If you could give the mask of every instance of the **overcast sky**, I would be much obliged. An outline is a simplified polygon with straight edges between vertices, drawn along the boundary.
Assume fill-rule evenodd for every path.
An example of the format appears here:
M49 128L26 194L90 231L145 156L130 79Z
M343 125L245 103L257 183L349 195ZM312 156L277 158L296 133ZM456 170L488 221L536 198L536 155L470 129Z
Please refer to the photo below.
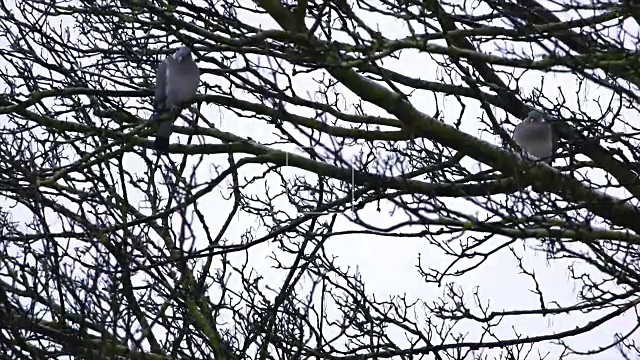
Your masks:
M444 269L451 260L424 239L379 237L371 235L345 235L332 237L326 244L326 251L338 257L336 263L361 276L366 285L366 292L381 300L398 295L427 302L436 301L445 289L425 284L416 270L419 254L422 262L432 268ZM534 287L530 277L519 272L514 255L506 247L472 272L460 278L448 279L464 289L469 304L473 304L472 293L476 286L485 305L489 303L492 311L540 308L538 296L530 291ZM559 98L561 90L568 108L577 110L579 102L581 110L599 118L600 112L593 99L608 98L610 93L593 84L579 92L574 75L534 72L530 72L522 77L520 90L524 97L541 91L550 99ZM553 301L567 306L575 303L579 284L569 280L568 261L547 261L544 254L524 249L536 245L535 239L519 241L512 249L516 253L523 256L523 265L536 273L548 307ZM594 314L582 315L543 317L535 316L507 319L499 326L497 335L502 339L514 337L513 327L521 334L533 336L572 329L594 319ZM202 107L203 114L215 122L218 129L265 143L276 138L273 134L274 129L261 121L237 117L210 104ZM587 334L567 339L567 343L579 350L587 350L610 344L615 333L629 331L637 322L636 317L629 315L617 318ZM426 56L414 51L403 51L398 60L390 59L381 62L385 67L407 75L425 80L437 81L438 65ZM271 269L274 262L268 258L272 251L281 254L274 244L262 244L249 250L249 263L268 279L271 287L279 288L285 273ZM501 147L499 138L479 121L479 117L485 116L477 102L467 100L461 130ZM231 202L221 199L220 192L229 193L226 183L199 201L207 206L206 214L209 229L220 229L231 206ZM370 204L357 214L366 221L381 227L397 223L407 215L399 213L391 214L392 207L384 203L380 212L376 211L376 204ZM376 28L388 38L401 38L409 35L405 25L393 19L368 14L366 18L370 27ZM224 238L231 244L241 242L241 236L248 226L260 227L254 217L244 214L237 216ZM451 125L458 120L461 108L457 100L438 95L442 121ZM299 96L313 98L316 86L312 79L321 77L320 71L309 74L299 74L293 80ZM429 115L435 115L434 95L425 91L417 91L410 96L413 106ZM206 157L210 164L201 164L199 177L209 176L212 166L228 167L226 155ZM264 194L265 183L269 184L272 193L278 193L278 179L268 176L265 181L257 182L246 190L258 194ZM264 29L278 29L277 25L263 16L245 13L245 20ZM470 331L466 341L478 340L481 329L476 323L464 322L457 326L458 332ZM144 175L146 165L135 155L126 157L126 165L130 171ZM447 200L450 207L469 213L471 204L463 200ZM508 120L504 127L510 133L516 120L499 109L494 113L502 120ZM240 172L240 178L254 176L265 168L258 166L248 166ZM335 231L357 229L340 215ZM376 107L368 104L365 108L369 115L390 116ZM615 349L589 359L613 359L619 356ZM310 174L291 167L284 172L288 175L303 174L310 179L315 178ZM339 87L347 103L358 100L347 89ZM140 194L131 191L129 203L142 205ZM541 353L562 348L546 344L535 348ZM245 254L234 254L229 257L231 262L242 264ZM481 166L467 157L463 162L476 172ZM407 345L401 332L395 328L397 344ZM170 142L185 143L186 136L174 134ZM342 154L345 159L355 155L358 149L345 149ZM281 207L294 214L297 209L281 200ZM294 146L278 147L293 153L305 154ZM591 272L584 264L573 264L578 270ZM492 239L492 245L508 240L497 236ZM592 175L590 180L605 183L604 178ZM629 120L637 117L637 113L622 113ZM481 48L486 52L497 51L486 44ZM291 257L279 255L279 260L293 262ZM215 78L204 76L203 81L219 81L219 77ZM264 235L268 230L262 226L258 233ZM559 353L552 353L547 359L556 359ZM172 155L174 161L180 160L182 155ZM634 23L627 23L628 32L633 25L638 30ZM528 53L532 50L526 45L522 50ZM305 115L305 111L295 108L298 114ZM25 216L19 208L14 214ZM203 68L213 65L199 63ZM245 94L244 99L256 101ZM544 88L539 87L544 76ZM535 52L542 53L540 49L533 47ZM598 279L598 273L590 273Z

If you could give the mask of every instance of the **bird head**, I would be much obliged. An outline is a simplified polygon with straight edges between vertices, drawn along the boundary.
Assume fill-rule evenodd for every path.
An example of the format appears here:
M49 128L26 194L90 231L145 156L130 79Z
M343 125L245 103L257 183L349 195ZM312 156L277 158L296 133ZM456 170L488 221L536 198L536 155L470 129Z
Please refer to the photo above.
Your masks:
M192 59L192 53L191 49L187 46L183 46L177 50L174 54L173 56L178 62L182 62L188 59Z
M540 112L536 110L531 110L528 114L527 118L532 121L539 122L543 121L544 119L544 115Z

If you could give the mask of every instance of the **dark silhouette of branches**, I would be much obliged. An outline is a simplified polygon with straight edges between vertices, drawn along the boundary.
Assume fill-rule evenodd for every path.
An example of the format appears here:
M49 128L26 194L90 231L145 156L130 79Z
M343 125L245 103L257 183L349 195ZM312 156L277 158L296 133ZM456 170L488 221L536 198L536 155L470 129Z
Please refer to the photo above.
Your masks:
M640 127L640 6L639 2L503 0L466 1L410 0L300 0L160 1L122 0L30 1L0 4L0 359L435 359L514 359L639 358L640 292ZM184 44L191 47L202 74L198 97L176 122L168 156L153 152L154 123L150 121L156 64ZM561 140L552 166L523 157L511 137L515 125L534 109L544 112Z

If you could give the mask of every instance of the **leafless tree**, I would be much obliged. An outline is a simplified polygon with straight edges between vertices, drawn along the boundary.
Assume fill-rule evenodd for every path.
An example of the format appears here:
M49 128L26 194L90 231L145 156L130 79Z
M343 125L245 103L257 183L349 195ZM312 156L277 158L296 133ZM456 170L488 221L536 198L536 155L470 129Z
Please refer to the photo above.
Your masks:
M419 0L254 0L199 1L87 0L64 1L20 0L0 3L0 87L0 359L476 359L639 358L640 248L640 153L637 149L640 113L640 6L639 2L502 0L455 1ZM361 238L391 250L416 239L443 264L430 263L421 252L409 258L425 289L437 289L439 296L380 295L370 289L355 267L335 259L336 244ZM183 44L191 46L202 73L198 98L176 123L168 155L153 152L153 122L149 121L157 62ZM560 138L553 168L523 156L511 138L512 129L532 108L544 111ZM483 276L489 283L502 277L486 269L486 263L505 255L514 263L500 268L521 278L539 305L492 306L502 295L485 296L481 287L463 286L465 276ZM570 278L544 282L526 259L538 255L569 270ZM525 319L557 319L571 316L577 325L529 331ZM606 334L606 345L585 342L578 347L569 339L595 332ZM575 290L572 302L557 300L552 288L571 285ZM610 324L624 317L626 328Z

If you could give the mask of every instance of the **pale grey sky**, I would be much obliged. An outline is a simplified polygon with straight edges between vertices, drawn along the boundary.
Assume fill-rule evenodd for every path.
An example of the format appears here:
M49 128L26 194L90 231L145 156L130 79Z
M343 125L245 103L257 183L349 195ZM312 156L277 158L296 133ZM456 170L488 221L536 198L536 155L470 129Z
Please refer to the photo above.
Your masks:
M366 292L381 300L387 300L390 296L405 295L408 300L436 301L445 289L425 284L416 270L419 255L428 267L444 269L451 260L424 239L409 239L356 234L336 236L326 243L325 251L337 257L337 264L359 274L366 284ZM474 271L460 278L448 279L464 290L469 304L473 304L472 292L478 286L480 298L493 311L539 308L539 298L529 290L534 286L528 275L519 273L513 254L505 247ZM562 305L575 304L577 294L576 283L569 280L568 266L572 265L598 279L598 274L582 264L556 260L548 262L544 255L524 248L534 246L536 239L519 240L512 250L523 257L523 265L537 275L547 306L554 301ZM530 71L520 79L520 90L524 97L541 91L550 99L564 98L566 107L574 110L581 109L596 118L600 114L594 99L611 97L610 92L592 84L579 91L575 76ZM513 337L514 329L520 334L531 336L570 330L595 318L594 314L580 316L573 314L549 317L527 316L504 320L497 332L501 339ZM251 118L240 118L209 103L201 111L218 129L265 143L275 139L273 128ZM606 345L612 340L615 333L629 331L637 322L634 312L630 312L586 334L567 339L567 343L579 350L587 350ZM385 67L416 78L437 81L436 74L442 70L426 56L415 51L403 51L398 60L388 59L381 62ZM293 258L280 252L274 244L266 243L251 248L248 253L249 264L267 279L270 287L279 288L286 273L272 269L273 261L269 259L271 252L277 252L279 261L290 264ZM198 201L206 207L207 224L211 230L221 228L232 203L221 198L220 193L229 194L227 181L215 191ZM461 130L500 147L500 139L478 120L486 116L477 102L467 100ZM396 224L406 215L398 213L391 215L392 208L386 203L378 213L373 203L357 213L366 221L381 227ZM406 25L396 20L369 14L366 18L370 27L376 28L388 38L401 38L409 35ZM267 229L259 225L255 217L244 214L236 217L224 238L231 244L237 243L248 226L257 227L259 235L266 235ZM293 83L299 96L313 98L317 89L313 79L321 78L321 70L308 74L295 75ZM437 94L442 121L451 125L458 119L462 107L455 99ZM409 98L416 108L429 115L435 115L436 102L431 92L417 91ZM227 155L212 155L196 170L200 179L211 177L215 166L227 168ZM266 184L273 194L279 192L279 180L271 174L245 190L255 194L264 194ZM447 206L483 218L483 210L462 199L447 199ZM482 327L464 320L456 326L455 331L469 334L466 341L477 341L481 335ZM244 12L242 16L248 22L266 29L279 29L278 25L266 17ZM129 171L144 176L147 165L136 155L126 155L125 165ZM537 353L552 351L548 359L557 358L560 347L541 343L534 348ZM240 178L257 176L265 167L250 165L240 170ZM303 175L313 183L314 175L291 167L282 172L288 176ZM335 231L359 229L340 215ZM129 187L129 203L142 206L143 195ZM388 331L398 343L406 345L403 332L396 327ZM588 359L603 360L619 357L615 349ZM364 108L371 115L390 116L376 107L367 103ZM292 216L296 209L281 198L275 202ZM349 90L338 87L347 104L357 100ZM246 254L237 253L229 256L231 263L242 264ZM19 207L11 211L16 219L31 216ZM479 164L467 157L463 161L469 169L479 170ZM343 149L342 156L348 161L359 149ZM171 142L185 143L187 136L173 134ZM299 154L305 154L292 146L278 146L283 150ZM638 113L622 111L628 121L637 119ZM220 77L203 76L203 82L221 82ZM496 245L507 240L496 235L488 245ZM605 178L589 173L591 181L605 183ZM299 115L314 115L307 110L292 108ZM237 98L253 101L253 97L237 92ZM232 278L229 287L238 288L238 278ZM506 116L503 111L494 109L500 121ZM173 161L182 161L182 155L171 155ZM606 193L617 196L624 196L613 190ZM505 125L505 130L512 132L513 125ZM486 43L481 50L492 51ZM637 24L626 23L627 30ZM509 116L510 124L519 121ZM530 51L528 45L521 48L526 52ZM186 161L192 166L196 158ZM207 246L204 240L197 247ZM496 353L485 350L484 355ZM341 40L336 31L336 40ZM543 77L544 87L540 88Z

